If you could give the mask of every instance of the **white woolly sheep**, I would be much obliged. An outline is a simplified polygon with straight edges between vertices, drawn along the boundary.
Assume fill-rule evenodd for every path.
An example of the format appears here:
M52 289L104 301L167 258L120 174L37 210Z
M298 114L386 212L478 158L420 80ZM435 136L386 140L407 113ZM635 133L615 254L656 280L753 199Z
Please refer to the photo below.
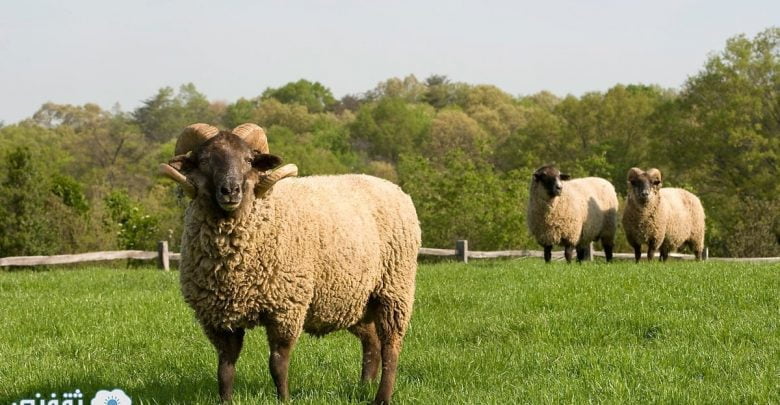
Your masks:
M654 168L645 172L638 168L631 168L628 172L628 198L622 221L628 242L634 248L635 260L640 261L642 244L648 245L647 260L653 260L656 250L660 250L660 259L666 261L669 253L686 245L690 246L698 260L701 259L704 246L705 226L705 214L700 200L693 194L683 189L675 188L662 188L662 176L660 170Z
M218 353L218 381L221 400L230 401L236 363L241 350L245 329L260 326L266 327L270 351L269 366L279 399L289 399L287 379L290 352L302 331L316 335L323 335L334 330L347 329L361 339L363 351L361 380L375 380L381 362L381 379L375 403L387 403L391 398L401 344L412 313L418 253L421 235L417 216L410 197L392 183L366 175L319 176L291 178L297 170L292 164L269 172L281 162L279 158L269 154L264 132L255 124L245 124L228 133L202 123L187 128L178 140L175 158L160 167L164 174L178 182L192 199L185 213L180 279L182 292Z
M547 165L536 170L531 181L527 214L527 223L530 231L536 240L544 249L544 260L550 262L553 245L562 245L567 263L572 261L572 249L576 248L577 260L581 261L585 258L590 242L600 240L604 249L607 262L611 261L617 224L618 201L613 185L604 179L593 177L571 180L569 175L560 173L558 169L551 165Z

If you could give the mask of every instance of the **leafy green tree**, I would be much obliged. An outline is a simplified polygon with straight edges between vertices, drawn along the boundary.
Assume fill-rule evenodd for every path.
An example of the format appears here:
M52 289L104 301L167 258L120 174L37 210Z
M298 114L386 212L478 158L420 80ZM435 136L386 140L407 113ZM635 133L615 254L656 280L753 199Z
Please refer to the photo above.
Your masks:
M432 110L430 106L418 104L409 104L398 98L384 98L375 103L365 104L359 110L355 120L350 126L351 137L357 149L366 152L372 159L396 162L401 153L412 153L428 140L428 133L432 117Z
M227 106L223 121L226 128L233 128L244 123L253 122L254 115L254 111L258 106L258 102L255 100L249 100L241 98L234 103Z
M131 199L126 192L117 190L113 192L106 197L104 202L108 210L110 220L106 225L112 229L116 229L117 236L119 247L123 249L134 250L153 250L156 245L156 236L158 232L159 218L150 214L139 204Z
M316 147L316 139L311 133L297 134L288 128L280 126L272 126L268 130L269 147L272 153L281 157L285 163L293 163L297 165L300 175L329 174L349 173L349 168L340 160L338 155L330 150Z
M310 132L316 119L315 115L309 113L305 106L297 104L285 104L275 99L271 98L262 101L254 111L253 118L250 122L255 122L265 128L269 128L274 125L283 126L297 133Z
M497 174L490 165L472 161L462 151L455 150L444 156L442 168L437 168L428 158L412 155L403 155L398 166L399 181L404 191L410 194L415 204L423 232L423 246L445 248L454 245L455 240L468 239L471 248L484 250L514 248L528 245L530 241L524 222L527 197L527 180L531 173L513 172L503 175Z
M449 152L453 150L460 150L470 159L484 160L491 148L489 136L476 121L461 111L451 109L439 110L431 123L430 132L430 140L424 150L425 155L434 159L445 156Z
M63 175L54 175L47 173L45 167L37 162L41 155L35 154L28 148L21 146L14 148L6 153L2 170L5 175L0 183L0 257L22 255L44 255L75 250L80 235L74 232L77 228L83 231L83 219L79 216L87 212L88 207L80 185L73 179Z
M48 189L40 184L43 174L33 160L33 156L29 149L21 147L9 151L4 158L6 162L4 169L6 173L5 178L1 184L0 195L2 199L0 221L0 257L9 256L50 254L57 248L56 235L52 234L50 228L53 218L49 218L46 207Z
M667 163L673 178L680 183L693 185L700 194L708 215L710 234L709 243L714 254L745 255L756 252L748 247L761 244L757 241L777 240L777 233L769 228L741 226L742 221L756 221L742 208L746 206L772 206L780 194L780 88L780 28L771 28L758 34L752 40L742 35L729 39L723 52L710 56L701 72L689 78L678 101L666 109L675 112L660 125L669 134L658 141L657 146ZM765 222L777 223L780 213L776 208ZM752 240L756 243L744 244L739 240ZM780 252L777 244L772 252Z
M548 163L565 163L574 158L572 154L576 152L569 139L564 137L563 120L552 111L536 106L526 107L526 123L497 144L493 158L493 162L496 167L504 171L529 169L533 169Z
M527 121L526 109L510 95L491 85L477 85L469 89L462 107L467 114L479 123L488 134L493 138L496 143L502 143L510 136L525 125Z
M319 113L328 110L334 106L337 102L329 89L318 82L312 82L302 79L295 82L291 82L279 88L269 88L264 91L261 97L264 100L271 99L275 99L284 104L297 104L306 107L309 112L314 113Z
M180 87L178 94L174 94L174 90L170 87L161 88L156 95L144 101L142 106L133 112L133 117L142 132L148 140L156 142L164 142L176 137L187 125L197 122L217 123L220 119L211 108L211 105L206 97L196 89L191 82Z
M396 77L388 79L380 83L372 90L366 94L366 98L370 100L378 100L384 98L395 98L400 99L408 103L417 103L423 100L426 89L426 85L422 83L413 75L409 75L401 79Z

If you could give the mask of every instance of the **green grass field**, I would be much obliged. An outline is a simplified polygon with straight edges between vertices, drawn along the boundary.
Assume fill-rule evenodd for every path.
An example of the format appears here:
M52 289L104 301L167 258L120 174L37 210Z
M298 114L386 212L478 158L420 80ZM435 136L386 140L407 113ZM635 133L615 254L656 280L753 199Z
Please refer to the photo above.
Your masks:
M780 403L780 265L704 263L635 264L631 263L570 265L561 262L547 265L541 259L420 265L415 312L402 354L395 396L396 403L675 403ZM85 404L98 389L122 388L137 403L216 403L216 356L180 296L176 272L165 273L151 269L115 269L94 267L68 270L0 272L0 403L6 404L41 393L85 391ZM359 385L359 340L340 331L320 339L304 336L294 350L290 371L293 403L365 403L372 398L376 385ZM238 367L235 404L275 403L274 391L267 367L267 346L262 328L249 332Z

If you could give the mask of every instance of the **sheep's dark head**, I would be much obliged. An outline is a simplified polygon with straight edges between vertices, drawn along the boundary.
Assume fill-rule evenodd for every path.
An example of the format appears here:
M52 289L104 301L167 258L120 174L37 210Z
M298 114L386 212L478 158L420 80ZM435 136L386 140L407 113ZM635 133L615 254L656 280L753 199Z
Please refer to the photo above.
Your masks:
M535 186L542 187L546 192L547 196L551 199L555 197L560 196L563 190L563 181L570 180L570 175L561 173L554 165L547 165L541 167L534 172L533 177L533 182Z
M178 139L175 151L176 156L167 163L161 165L162 173L181 184L182 188L188 196L216 206L226 213L234 212L243 204L251 203L255 196L265 193L274 183L284 177L297 174L297 168L293 165L288 165L273 172L267 172L281 164L281 159L274 155L269 154L265 133L259 126L252 124L244 124L231 131L220 131L210 125L196 124L187 127Z
M641 204L645 204L649 201L657 197L662 186L662 176L660 170L653 168L645 172L638 168L634 167L629 170L627 177L629 198L635 199Z

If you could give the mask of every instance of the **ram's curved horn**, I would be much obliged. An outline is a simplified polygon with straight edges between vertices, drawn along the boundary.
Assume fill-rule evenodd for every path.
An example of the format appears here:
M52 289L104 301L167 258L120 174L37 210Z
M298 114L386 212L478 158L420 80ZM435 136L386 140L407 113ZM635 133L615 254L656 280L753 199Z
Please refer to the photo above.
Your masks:
M629 169L627 176L627 180L630 181L637 178L642 175L643 171L636 167L632 167L634 168Z
M163 163L159 165L159 173L164 176L169 178L180 184L185 194L193 199L196 195L197 191L194 185L188 181L185 175L180 172L181 166L187 154L204 142L220 132L217 128L207 124L200 123L187 126L179 136L176 143L174 152L175 156L167 163Z
M159 166L159 173L179 183L183 190L185 194L191 198L194 198L196 195L196 190L194 185L187 180L186 176L185 176L170 165L166 163L161 163Z
M238 126L232 130L232 133L240 137L253 149L265 154L269 153L269 149L266 135L264 130L258 125L251 123L246 123Z
M202 143L219 133L219 130L215 127L207 124L197 123L186 127L179 136L177 140L174 153L177 155L182 155L193 150Z
M647 176L656 181L661 182L662 182L662 175L659 169L655 168L651 168L646 172Z
M275 183L284 178L289 177L294 177L298 175L298 167L294 164L288 164L276 169L259 181L255 187L255 194L259 196L266 193Z

